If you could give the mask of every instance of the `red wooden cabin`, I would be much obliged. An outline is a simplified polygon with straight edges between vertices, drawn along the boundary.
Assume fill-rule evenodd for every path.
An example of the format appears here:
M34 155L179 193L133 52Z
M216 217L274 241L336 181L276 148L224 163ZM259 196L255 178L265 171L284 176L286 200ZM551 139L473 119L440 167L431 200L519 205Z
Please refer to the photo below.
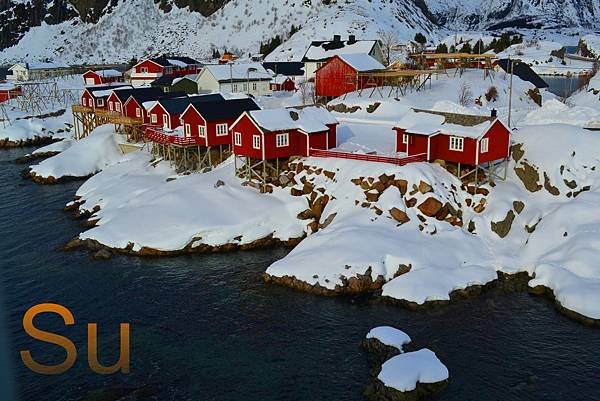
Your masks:
M108 105L108 98L112 93L113 90L118 89L132 89L131 85L107 85L105 86L99 86L89 87L85 88L82 94L81 99L81 104L85 107L96 109L107 109Z
M117 70L111 69L106 70L101 70L95 71L89 70L82 75L85 85L98 85L111 83L116 82L123 82L123 74Z
M268 88L272 91L286 91L291 92L296 90L295 82L290 78L286 76L282 75L276 75L271 81Z
M182 114L191 104L198 103L219 101L223 101L225 99L219 94L211 94L209 95L188 97L186 96L174 98L167 98L156 101L147 107L149 122L152 126L162 127L164 129L171 130L180 127L182 124Z
M125 104L131 95L142 96L146 99L145 101L157 100L165 97L165 93L158 88L145 87L141 88L119 88L112 91L107 100L108 108L107 106L108 111L123 115L125 115Z
M0 103L13 99L21 95L22 91L21 87L19 86L14 86L10 84L5 85L1 84L3 85L0 85Z
M234 154L264 161L295 156L308 156L311 149L329 149L336 146L336 132L338 123L326 109L318 107L309 107L302 109L282 109L264 110L245 112L230 128L233 135Z
M316 77L315 86L316 96L320 98L331 99L339 97L349 92L352 92L364 88L367 82L365 78L359 76L358 73L381 71L385 69L384 66L368 54L345 54L334 56L325 64L316 70Z
M134 86L139 86L144 84L148 84L163 76L182 76L199 73L202 67L201 63L189 57L175 56L163 56L141 61L132 68L131 77L131 81Z
M145 106L151 103L173 99L187 99L187 94L184 92L171 92L165 93L163 92L143 90L137 90L132 92L124 104L124 115L131 118L140 119L145 123L150 123L150 116Z
M428 161L441 160L450 162L476 166L508 158L510 153L510 142L511 132L509 128L497 118L495 109L490 116L472 115L413 109L400 121L394 129L396 133L396 151L412 156L425 154Z
M198 144L208 147L223 145L232 145L232 138L230 128L235 121L245 112L260 110L260 108L251 98L233 99L226 100L222 98L214 100L209 99L191 102L181 115L181 122L183 126L183 132L185 137L194 137L199 138ZM197 98L208 98L216 95L208 95Z

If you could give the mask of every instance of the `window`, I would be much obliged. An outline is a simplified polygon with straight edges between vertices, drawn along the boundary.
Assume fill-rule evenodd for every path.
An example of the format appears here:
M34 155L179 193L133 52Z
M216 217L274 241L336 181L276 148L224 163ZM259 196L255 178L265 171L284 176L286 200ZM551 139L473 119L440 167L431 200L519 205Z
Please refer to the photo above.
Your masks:
M151 114L151 123L156 124L157 122L157 115L155 114Z
M260 136L258 135L253 135L253 148L256 149L260 149Z
M216 135L219 136L226 136L228 133L228 126L225 122L225 124L217 124L216 129Z
M146 74L144 73L148 73L148 68L146 67L141 67L140 70L140 72Z
M233 84L233 92L238 92L238 84Z
M480 152L483 153L487 153L489 148L489 138L485 138L481 140L480 145Z
M169 116L165 114L163 116L163 127L165 128L169 128Z
M276 146L279 147L287 147L289 144L289 135L288 133L284 133L282 134L277 134L276 137Z
M115 107L117 112L121 112L121 104L119 103L115 103Z
M241 146L242 144L242 137L241 133L237 132L235 132L234 137L234 144L237 146Z
M136 108L136 117L139 118L141 117L141 110L140 108Z
M407 145L409 142L409 134L404 133L402 137L402 144L403 144Z
M190 137L191 135L191 128L190 124L185 124L185 135L186 137Z
M83 98L82 102L83 106L87 106L87 99L85 98Z
M252 84L252 89L253 91L257 91L257 84L258 83L254 82Z
M199 125L198 128L199 136L205 138L206 136L206 128L205 126Z
M243 86L243 90L244 92L248 92L248 87L247 83L244 83Z
M114 107L113 102L109 102L109 110L112 111L114 110Z
M451 138L450 136L450 145L449 149L453 151L463 151L464 147L464 139L465 138L452 136Z
M103 107L104 105L104 100L102 99L97 99L97 106L99 107Z

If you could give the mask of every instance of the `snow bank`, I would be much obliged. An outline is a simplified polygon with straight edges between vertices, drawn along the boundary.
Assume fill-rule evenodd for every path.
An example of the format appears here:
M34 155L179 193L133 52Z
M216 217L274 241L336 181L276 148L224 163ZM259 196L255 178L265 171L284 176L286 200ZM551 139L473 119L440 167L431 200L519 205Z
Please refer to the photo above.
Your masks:
M411 338L404 332L398 329L388 326L379 326L381 327L376 327L370 330L366 337L368 339L375 339L379 340L382 344L390 346L397 348L401 352L403 352L403 346L411 342Z
M122 154L118 146L113 127L110 125L104 125L97 128L89 135L85 138L74 143L68 148L59 154L43 161L39 164L31 167L31 172L37 176L44 178L53 177L57 179L64 177L84 177L95 173L101 170L107 166L118 162L121 158Z
M98 226L81 234L80 239L92 239L114 248L124 248L133 242L135 251L144 247L162 251L179 251L193 242L193 248L201 245L218 246L228 244L244 245L269 236L283 241L304 236L304 225L295 216L307 206L302 199L290 199L289 191L277 190L271 195L262 195L255 188L241 186L242 180L235 177L233 161L229 160L211 172L178 177L166 162L159 163L157 167L150 166L151 156L145 151L128 154L121 163L108 167L85 183L76 193L86 201L82 209L91 211L96 204L102 209L92 217L99 220ZM222 181L225 185L216 187L217 181Z
M555 99L545 102L542 107L527 114L525 123L531 125L536 124L540 125L545 124L569 124L579 126L587 126L593 121L600 120L600 109L597 108L578 106L571 107Z
M386 386L390 387L402 392L414 391L417 387L417 383L429 384L442 382L449 378L449 372L445 365L438 359L435 353L428 349L422 349L418 351L400 354L388 360L382 365L382 369L377 378Z
M65 118L49 118L44 120L36 119L19 119L21 120L11 119L11 124L5 127L0 127L0 139L6 139L10 141L22 141L31 140L37 138L63 137L66 135L56 132L60 130L65 130Z
M32 152L33 155L48 153L52 152L56 152L60 153L71 147L75 142L75 140L69 139L64 139L62 140L43 147L39 148Z

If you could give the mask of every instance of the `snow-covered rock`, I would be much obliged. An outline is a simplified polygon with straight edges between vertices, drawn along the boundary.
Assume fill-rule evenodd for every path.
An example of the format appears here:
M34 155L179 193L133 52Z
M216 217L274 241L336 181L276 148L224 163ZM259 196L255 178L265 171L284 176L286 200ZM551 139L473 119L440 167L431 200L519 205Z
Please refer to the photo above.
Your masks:
M403 346L411 342L411 338L404 332L400 330L393 327L387 326L380 326L372 329L369 332L366 336L367 339L375 339L381 342L382 344L396 348L401 352L403 352Z
M402 392L409 392L417 389L418 384L432 384L446 381L449 377L449 372L445 365L439 360L435 353L430 350L425 348L414 352L403 353L393 357L384 363L380 372L377 378L386 386Z

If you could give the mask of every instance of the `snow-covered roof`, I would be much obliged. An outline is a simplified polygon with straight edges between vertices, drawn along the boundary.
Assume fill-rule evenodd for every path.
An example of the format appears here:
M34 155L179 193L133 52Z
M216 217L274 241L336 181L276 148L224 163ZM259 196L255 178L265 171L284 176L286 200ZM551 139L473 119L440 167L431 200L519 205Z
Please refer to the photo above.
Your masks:
M180 60L172 59L167 59L167 60L171 65L182 68L186 68L188 65L188 64Z
M249 113L251 117L260 127L270 131L282 131L296 129L309 133L323 132L328 130L327 124L334 124L338 121L324 108L314 106L301 109L275 109L251 111Z
M104 69L106 70L102 70L92 71L94 72L102 77L121 77L122 75L123 74L119 71L112 69Z
M441 133L468 138L478 138L484 135L496 120L496 118L490 116L476 115L471 115L441 112L429 110L421 110L411 109L396 125L397 127L405 130L410 133L425 135L429 136Z
M382 64L366 53L357 53L353 54L341 54L337 56L354 69L359 72L363 72L375 70L381 70L386 68Z
M312 42L304 56L302 62L313 61L321 61L326 60L336 55L347 54L370 54L378 42L375 40L367 40L345 41L318 41Z
M252 63L238 64L232 63L234 64L214 65L206 65L201 73L210 72L218 82L225 82L232 79L235 80L269 80L272 78L272 74L267 71L260 63Z
M271 83L276 84L282 84L287 80L290 78L284 75L278 74L271 79Z
M123 85L125 86L114 87L103 90L94 91L93 93L94 97L105 97L110 96L110 94L114 91L125 90L129 90L133 89L133 87L129 85Z

